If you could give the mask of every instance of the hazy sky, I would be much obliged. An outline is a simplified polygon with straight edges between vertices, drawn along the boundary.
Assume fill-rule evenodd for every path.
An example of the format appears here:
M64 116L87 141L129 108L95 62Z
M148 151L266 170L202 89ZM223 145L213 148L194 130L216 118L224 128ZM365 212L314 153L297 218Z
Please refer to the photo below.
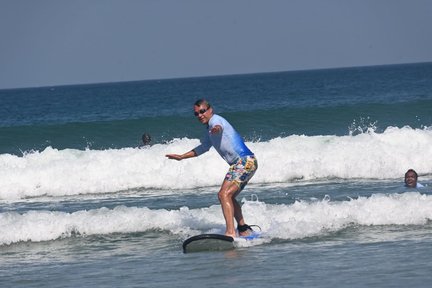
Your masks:
M406 63L432 61L432 1L428 0L211 0L56 0L0 0L0 88L27 87L153 79L263 72L338 67Z

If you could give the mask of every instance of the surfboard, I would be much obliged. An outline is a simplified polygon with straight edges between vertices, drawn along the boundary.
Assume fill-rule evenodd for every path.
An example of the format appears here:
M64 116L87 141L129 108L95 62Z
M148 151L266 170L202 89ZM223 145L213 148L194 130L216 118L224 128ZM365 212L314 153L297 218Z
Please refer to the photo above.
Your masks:
M204 251L214 251L229 250L234 249L234 239L231 237L219 234L201 234L199 235L193 236L187 239L183 243L183 251L184 253Z
M183 243L183 252L185 253L207 251L223 251L235 249L235 239L231 237L220 234L200 234L191 237L187 239ZM254 231L254 232L247 236L240 236L239 239L252 240L258 238L260 235L260 233Z

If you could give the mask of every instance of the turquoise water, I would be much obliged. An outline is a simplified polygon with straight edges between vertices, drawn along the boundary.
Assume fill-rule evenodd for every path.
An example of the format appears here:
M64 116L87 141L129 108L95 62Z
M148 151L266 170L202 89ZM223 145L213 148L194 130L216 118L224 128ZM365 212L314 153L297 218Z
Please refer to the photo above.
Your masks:
M430 185L432 177L432 63L417 64L166 80L5 90L0 90L0 206L0 286L5 287L168 287L214 287L222 285L348 287L387 287L404 286L427 287L431 280L432 200ZM164 154L184 152L196 147L203 128L192 114L192 104L200 97L207 97L218 113L228 119L244 137L259 159L259 170L240 196L247 223L260 225L264 231L262 241L227 252L182 253L182 243L187 237L201 233L221 233L225 228L216 193L228 166L213 150L197 158L179 162L166 159ZM418 171L420 182L428 186L417 191L403 188L403 175L410 167ZM152 146L139 148L143 132L152 134Z
M195 138L200 136L199 124L192 116L191 107L195 100L202 97L210 99L218 113L230 119L248 140L268 140L280 136L288 136L294 134L317 135L348 135L354 123L364 129L374 125L379 133L391 126L401 127L407 125L413 128L422 128L432 123L431 109L431 64L417 64L358 68L277 73L150 81L74 86L52 87L34 89L0 90L0 152L18 154L32 149L41 150L48 146L60 149L70 148L79 149L91 148L98 149L133 147L139 144L142 133L148 131L153 137L155 144L181 137Z

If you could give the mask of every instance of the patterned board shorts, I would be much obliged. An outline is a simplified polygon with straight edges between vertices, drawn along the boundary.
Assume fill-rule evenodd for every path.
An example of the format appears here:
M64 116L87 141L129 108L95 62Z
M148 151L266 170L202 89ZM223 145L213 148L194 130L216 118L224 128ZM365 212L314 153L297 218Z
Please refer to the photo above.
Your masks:
M225 177L225 180L232 181L238 185L241 191L252 177L255 173L255 172L258 167L257 159L253 156L248 156L239 158L235 164L231 165Z

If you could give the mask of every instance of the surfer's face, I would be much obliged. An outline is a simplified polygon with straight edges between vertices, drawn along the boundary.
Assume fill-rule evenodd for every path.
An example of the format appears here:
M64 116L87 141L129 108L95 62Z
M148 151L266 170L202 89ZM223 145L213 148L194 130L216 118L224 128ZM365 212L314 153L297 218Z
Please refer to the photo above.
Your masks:
M201 123L206 124L208 123L210 119L213 114L212 112L212 108L204 104L198 106L194 106L194 114Z
M411 172L407 172L405 176L405 183L407 187L415 188L417 183L417 178L415 173L410 171Z

